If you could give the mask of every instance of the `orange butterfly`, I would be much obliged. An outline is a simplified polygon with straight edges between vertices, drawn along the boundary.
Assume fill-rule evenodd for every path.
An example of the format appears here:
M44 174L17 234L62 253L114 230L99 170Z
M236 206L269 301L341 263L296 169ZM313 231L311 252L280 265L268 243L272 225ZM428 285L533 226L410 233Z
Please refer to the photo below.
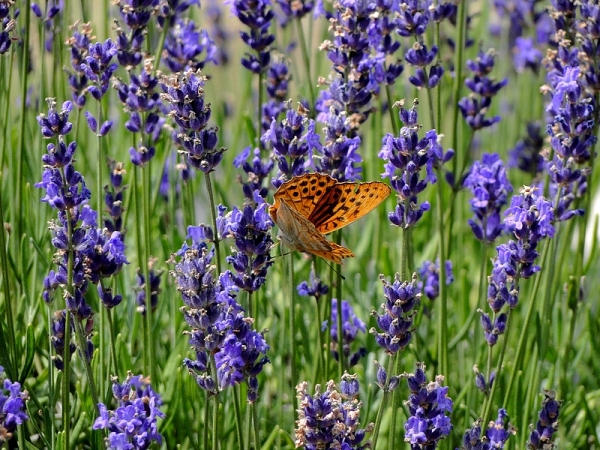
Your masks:
M295 177L281 185L274 195L274 203L268 210L270 216L279 228L279 237L287 248L313 254L340 265L343 258L356 256L349 249L327 240L324 235L350 224L371 211L387 198L391 191L389 186L381 182L340 182L325 173L311 173Z

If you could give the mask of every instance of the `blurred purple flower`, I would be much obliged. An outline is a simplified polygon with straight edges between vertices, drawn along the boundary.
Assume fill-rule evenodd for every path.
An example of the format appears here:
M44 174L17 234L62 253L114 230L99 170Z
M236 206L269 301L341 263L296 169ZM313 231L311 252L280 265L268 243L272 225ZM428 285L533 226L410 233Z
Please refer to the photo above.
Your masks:
M553 447L552 439L554 434L557 430L559 425L558 417L562 402L556 400L556 394L552 391L545 392L545 397L542 403L542 408L539 414L539 419L534 430L533 428L528 441L528 449L533 450L537 449L542 450Z

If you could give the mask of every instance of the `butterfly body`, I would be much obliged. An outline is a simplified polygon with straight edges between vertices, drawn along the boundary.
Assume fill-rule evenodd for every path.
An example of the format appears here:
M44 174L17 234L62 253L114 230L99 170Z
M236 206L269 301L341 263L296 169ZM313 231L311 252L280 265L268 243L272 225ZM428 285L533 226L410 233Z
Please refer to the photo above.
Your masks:
M279 237L288 248L316 255L340 265L344 258L356 256L349 249L327 240L324 235L346 226L369 212L382 202L390 194L390 187L380 182L359 183L355 182L340 182L326 174L312 173L295 177L280 186L274 197L274 204L269 207L269 214L279 228Z

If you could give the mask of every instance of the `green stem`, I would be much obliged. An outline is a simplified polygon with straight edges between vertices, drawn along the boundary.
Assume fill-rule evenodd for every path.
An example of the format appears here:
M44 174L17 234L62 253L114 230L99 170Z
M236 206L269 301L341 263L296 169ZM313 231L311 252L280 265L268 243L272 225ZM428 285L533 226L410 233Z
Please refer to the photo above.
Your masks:
M388 388L390 375L392 372L394 364L393 361L393 357L388 358L388 366L386 370L388 377L385 385L383 388L383 397L379 406L372 436L372 448L375 449L377 448L377 442L380 430L383 417L390 395ZM388 446L390 448L394 447Z
M443 201L442 184L441 180L443 176L442 170L438 168L437 173L438 177L437 190L437 205L436 209L438 217L439 253L439 287L440 309L438 317L439 338L438 345L438 361L441 373L445 376L449 376L448 353L448 331L447 323L448 309L445 262L447 257L446 251L445 238L446 229L444 223Z
M30 71L28 71L30 43L30 15L31 9L29 0L25 0L21 10L24 14L23 22L25 27L22 46L18 46L22 50L20 75L21 85L21 102L19 139L18 150L19 148L16 172L16 179L17 187L15 197L15 213L14 215L16 224L15 237L15 254L18 254L18 248L23 231L24 224L23 215L25 210L22 206L25 180L23 169L25 155L29 154L25 149L25 140L29 133L26 133L26 125L28 116L27 111L27 90L29 86L28 80Z
M91 365L91 360L89 362L86 354L86 350L87 346L82 325L82 322L77 320L75 325L76 337L80 351L81 358L84 363L85 372L89 387L90 392L94 406L94 418L96 417L97 407L99 400L97 391L92 372Z
M146 343L148 348L148 352L151 378L154 383L158 383L156 367L156 357L155 334L153 330L154 313L151 302L151 297L152 293L151 286L150 256L151 248L150 235L151 237L150 214L151 187L150 178L152 161L149 161L146 167L141 170L142 176L142 193L143 231L143 241L145 258L142 262L142 268L145 279L144 287L145 293L145 319L148 334Z
M290 326L289 348L291 349L291 388L292 392L295 392L295 387L298 381L297 367L296 344L295 342L296 330L295 308L296 302L294 286L293 259L293 255L291 252L286 256L288 272L287 277L287 285L290 304L289 314ZM296 404L294 410L295 410L297 406Z
M457 33L456 42L455 73L452 94L453 109L452 122L452 128L453 132L451 148L458 149L458 137L459 109L457 104L461 91L463 75L464 46L466 35L466 19L468 12L468 1L462 1L458 4ZM453 172L455 181L458 175L457 171L459 162L456 157L453 166Z
M215 251L215 255L217 264L217 273L221 273L221 263L219 247L219 240L217 228L217 214L215 205L214 198L210 173L205 173L205 182L206 186L207 194L209 198L210 210L213 228L214 232L213 234L214 238L213 239ZM248 311L251 313L251 310Z
M15 380L19 379L17 371L16 359L18 354L16 345L13 312L13 306L10 300L13 298L10 294L8 266L8 259L5 235L6 230L4 226L4 214L2 189L0 189L0 225L3 229L0 229L0 268L2 275L2 289L4 297L4 312L6 317L7 329L3 328L2 321L0 321L0 340L4 343L8 339L8 350L6 353L6 371L8 376L11 380ZM2 175L3 171L0 171L0 186L2 186ZM14 299L18 298L15 295Z
M305 35L302 26L301 20L299 19L295 21L302 54L305 68L306 72L307 82L309 89L310 101L311 109L310 113L312 118L316 117L313 105L315 104L315 95L312 76L311 77L311 72L310 57L307 44Z
M541 276L537 276L535 281L533 289L529 299L529 305L524 322L521 328L523 331L520 336L515 355L509 383L506 388L504 399L504 405L510 399L510 395L518 373L521 369L521 361L529 335L526 331L529 329L529 326L534 315L535 305L538 291L541 284ZM541 267L546 267L547 256L549 255L551 240L546 240L543 251L542 250ZM507 332L508 330L508 321L507 323ZM497 384L495 381L494 386Z
M250 442L249 438L250 436L249 429L249 425L246 429L246 432L244 432L243 422L240 404L240 393L241 385L237 384L233 389L233 405L235 417L236 429L237 436L238 440L238 448L241 450L245 450L245 444Z

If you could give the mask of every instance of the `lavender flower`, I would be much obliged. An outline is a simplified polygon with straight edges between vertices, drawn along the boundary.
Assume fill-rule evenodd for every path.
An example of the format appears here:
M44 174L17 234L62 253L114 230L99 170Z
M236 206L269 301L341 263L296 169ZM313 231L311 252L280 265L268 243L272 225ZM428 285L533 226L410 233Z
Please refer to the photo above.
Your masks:
M58 267L57 271L51 270L44 280L44 299L48 302L52 301L54 293L59 287L66 288L65 297L66 307L80 322L87 321L85 334L90 337L92 322L92 311L85 298L89 282L96 283L117 273L123 265L128 263L124 253L125 248L120 233L116 231L112 232L98 227L97 220L97 213L86 204L91 195L82 176L73 166L76 143L65 144L65 135L71 131L72 125L67 119L72 107L71 102L64 102L62 111L58 114L54 99L49 99L49 114L37 116L44 137L58 136L58 146L49 143L47 154L43 155L44 170L41 181L34 186L45 189L45 194L41 201L58 210L58 222L51 222L50 229L53 235L52 242L57 251L54 259ZM91 358L91 352L89 347L84 353ZM114 306L115 299L111 297L110 306ZM67 285L70 278L72 285ZM71 277L68 270L72 270Z
M216 148L218 140L216 128L206 128L211 114L210 105L205 103L203 87L206 79L199 71L187 70L186 72L167 77L163 77L162 81L166 93L161 94L161 98L168 106L170 110L169 114L175 121L179 127L179 132L174 134L174 140L176 144L186 156L189 164L196 169L208 174L221 162L225 148Z
M229 54L227 49L227 45L229 36L227 29L223 27L223 18L222 3L215 0L209 0L208 5L206 5L204 10L207 18L207 23L211 24L212 28L209 33L213 40L215 45L215 50L214 59L216 60L216 64L222 66L227 65L229 61Z
M234 254L227 257L226 261L233 266L236 272L232 277L233 282L241 289L251 293L257 291L265 282L268 268L273 264L270 253L274 244L271 237L270 230L273 224L267 212L267 205L263 198L255 191L254 200L256 206L246 205L242 212L234 207L231 213L227 215L223 238L232 237L235 241L235 247Z
M92 426L93 430L107 429L109 433L106 443L106 448L113 450L121 449L148 449L154 441L160 445L162 441L162 436L158 431L157 418L165 418L165 414L159 409L162 404L161 396L153 391L148 378L144 378L140 375L133 376L130 372L127 379L122 385L113 379L113 393L119 405L116 410L110 410L102 403L98 403L99 415Z
M375 335L375 339L378 345L382 347L389 355L393 355L408 345L412 337L413 325L413 320L416 313L415 309L418 305L422 295L419 291L415 274L411 282L401 282L399 274L397 272L393 284L386 281L382 275L379 276L384 285L384 294L386 301L381 306L385 313L381 315L374 311L370 314L376 317L378 327L382 332L377 332L376 328L371 328L369 332Z
M326 117L330 112L338 117L342 111L347 112L351 129L350 137L355 137L358 128L368 117L372 110L371 103L373 96L379 95L381 85L392 85L402 72L403 68L397 59L390 64L386 64L386 52L392 53L399 49L387 37L395 25L386 18L393 12L381 4L343 0L335 3L335 10L330 19L333 41L326 40L319 48L325 50L332 64L332 73L328 81L321 79L320 84L327 84L329 89L321 91L316 106L319 121L326 122Z
M383 139L383 145L378 156L386 162L382 178L390 178L391 187L397 192L398 201L395 211L388 214L390 222L398 227L408 228L415 225L430 208L429 202L425 201L419 205L417 196L427 187L428 183L437 183L437 178L434 172L434 168L450 160L454 154L452 149L444 153L435 130L428 131L423 139L418 138L418 115L415 102L410 110L405 110L401 101L400 119L404 124L397 138L388 133ZM424 179L420 179L422 168L426 168L426 175Z
M536 426L532 431L530 435L527 448L532 450L537 449L550 449L554 448L554 444L552 442L553 434L557 431L559 424L558 418L561 405L562 402L557 401L555 398L555 393L552 391L545 392L545 396Z
M116 231L120 232L123 238L123 223L122 214L124 210L123 203L123 197L125 186L123 186L123 176L126 172L123 167L123 163L109 160L110 176L111 186L105 186L105 202L109 217L104 219L104 227L111 233Z
M250 155L251 147L246 147L233 161L234 167L239 168L241 167L247 175L247 181L240 180L245 198L249 200L254 198L254 192L258 191L261 197L266 198L268 194L268 188L264 185L264 181L270 173L274 165L273 159L265 159L260 157L260 149L256 148L252 151L253 157L251 162L247 161Z
M155 271L153 268L155 261L153 260L148 263L149 269L148 271L150 280L150 307L152 311L155 311L158 305L158 296L160 292L160 284L163 271ZM136 297L136 301L138 305L137 310L139 312L145 317L147 309L146 294L146 282L145 277L142 271L138 268L137 275L137 286L133 289L137 292Z
M215 55L216 51L216 46L206 30L200 30L193 20L178 18L174 24L169 29L165 43L165 53L164 62L169 69L173 72L181 72L190 69L194 70L203 69L206 64L210 62L216 63Z
M112 62L113 57L117 55L117 47L111 39L107 39L104 43L90 43L88 47L88 53L81 65L80 68L85 74L87 78L93 84L86 90L97 100L101 100L107 91L112 76L118 67L117 63Z
M3 387L0 391L0 445L2 445L10 439L15 431L18 425L22 425L29 418L25 411L25 402L28 398L28 392L25 390L21 390L21 385L17 382L13 382L7 378L3 367L0 365L0 377Z
M467 66L473 74L473 78L466 78L465 85L473 92L467 97L463 97L458 103L459 108L467 124L474 130L488 127L500 121L500 116L495 116L492 118L485 117L491 105L491 101L501 88L505 86L508 82L506 78L499 82L488 76L494 66L495 51L491 50L486 53L480 52L476 60L471 60L467 61Z
M316 277L313 264L313 267L311 268L310 277L310 284L306 281L304 281L297 286L297 291L300 296L310 296L314 297L318 301L322 296L326 295L329 291L329 286L323 283L320 278Z
M242 0L232 0L230 4L232 14L236 16L245 25L249 28L249 31L240 31L240 35L245 44L249 46L257 54L251 54L247 53L241 60L243 66L247 69L256 74L263 73L269 65L270 59L270 46L275 41L275 36L269 33L269 28L274 15L270 0L254 0L250 1Z
M430 261L425 261L419 271L419 275L421 279L426 280L423 282L419 282L419 291L423 291L430 300L433 300L439 296L439 278L440 270L439 259L434 263ZM446 277L445 284L448 286L454 282L454 279L452 271L452 262L448 259L445 263L445 271Z
M412 450L427 449L436 449L438 441L450 434L452 427L448 413L452 412L453 401L447 395L448 387L441 387L444 376L438 375L434 382L427 382L424 363L417 363L415 374L405 374L411 394L406 404L409 410L410 415L405 423L406 436L405 441L410 443Z
M191 327L190 342L195 352L195 360L185 359L184 364L195 378L199 386L213 395L220 390L246 380L248 384L248 401L254 402L258 396L256 377L269 360L264 355L268 349L263 334L255 331L251 327L252 319L245 318L243 310L234 298L238 290L229 271L223 274L217 280L214 275L216 267L211 264L214 251L208 251L206 239L211 237L214 232L207 227L188 227L189 237L193 240L190 247L186 242L172 259L176 264L171 274L175 279L185 305L182 309L186 322ZM217 374L211 373L209 361L214 356L217 368Z
M513 189L506 174L506 170L499 155L486 153L482 157L482 162L476 161L464 181L464 186L470 188L473 194L474 198L470 200L471 209L475 216L468 221L477 239L490 244L499 236L502 230L500 219L500 210L507 202L508 195Z
M462 445L459 450L486 450L503 449L506 442L510 436L516 434L516 429L509 423L507 423L507 411L501 408L498 411L498 416L496 421L491 421L485 433L485 438L481 440L481 419L475 422L472 428L467 429L463 436Z
M348 366L352 367L357 364L361 358L367 354L367 349L364 347L359 348L357 351L351 354L351 347L357 336L359 331L366 333L366 328L364 322L356 316L352 307L345 299L342 303L342 350L345 360L348 361ZM339 346L337 321L338 309L338 303L337 299L332 299L332 306L330 326L330 333L332 341L331 346L331 351L336 361L339 361ZM328 322L324 321L322 325L322 331L328 327Z
M542 59L542 52L535 47L531 38L526 38L518 37L515 42L515 46L513 50L513 62L518 73L521 73L527 68L531 69L534 73L537 73Z
M88 55L93 31L89 24L78 24L74 29L73 35L67 39L66 43L70 48L70 52L71 68L68 72L68 80L69 86L72 92L72 101L79 110L85 106L87 97L89 80L83 67L83 64Z
M368 425L365 429L359 429L360 411L362 405L358 400L358 383L355 376L351 376L346 373L342 378L339 392L333 380L328 382L325 392L321 393L321 385L315 385L315 393L312 397L307 391L308 383L302 382L296 388L299 405L295 434L296 440L296 447L303 447L308 450L337 448L361 450L370 448L370 441L363 443L367 432L372 432L373 424Z
M521 140L515 146L509 153L509 157L508 168L517 167L521 170L534 176L541 172L544 167L544 162L541 153L544 143L544 139L541 133L541 124L534 122L528 122L526 127L527 129L527 135Z
M494 319L490 318L488 314L481 312L481 322L489 345L495 345L498 335L504 333L507 319L505 313L498 314L506 304L510 309L514 309L518 302L519 289L518 282L520 278L528 279L542 269L534 263L538 256L537 245L541 239L553 236L555 231L553 226L554 214L551 204L542 196L536 195L536 188L523 187L520 195L512 197L511 204L505 213L504 226L505 232L514 236L517 240L508 242L497 247L498 255L493 262L494 266L489 280L488 293L488 303L494 313Z
M129 72L130 83L126 84L119 80L114 85L120 100L123 104L125 111L129 113L130 118L125 124L125 128L132 133L140 133L140 140L136 147L130 147L130 153L131 161L138 166L145 166L155 155L154 143L159 139L162 127L166 120L160 115L162 106L160 99L160 94L156 91L159 81L155 75L153 65L150 60L146 60L139 74Z
M307 112L302 105L298 106L297 110L291 109L289 102L286 105L287 110L285 119L278 125L273 119L270 129L265 133L261 139L265 144L270 144L273 149L273 158L277 164L279 170L276 177L272 179L273 185L277 188L286 181L296 176L306 173L307 160L311 153L314 147L314 142L311 138L314 133L314 121L307 118ZM308 132L304 132L308 127Z
M313 159L316 171L329 174L334 178L340 181L355 181L361 179L362 167L356 166L362 162L362 157L358 150L360 146L361 140L359 136L349 137L352 133L352 126L345 112L336 113L336 109L332 107L328 115L324 116L325 126L324 131L325 143L321 145L317 135L314 131L314 125L309 126L310 140L313 144L314 151L312 160Z
M58 370L62 371L64 367L64 363L63 359L65 349L65 345L66 317L66 310L54 311L54 316L52 320L51 342L57 355L52 357L54 365ZM72 341L69 345L69 354L71 355L75 352L76 346ZM71 332L73 329L73 319L70 320Z
M121 16L125 24L132 30L138 30L146 28L152 16L152 13L159 4L159 0L119 0L115 3L119 6Z
M280 25L285 28L291 19L299 20L307 14L312 11L315 5L315 0L276 0L277 4L281 10L283 17L280 18Z
M16 38L11 37L11 33L16 29L16 20L19 14L19 9L16 8L11 18L11 8L14 4L14 2L9 1L7 2L0 2L0 55L6 54L10 48L12 42Z
M266 133L270 128L273 121L279 121L282 115L289 107L289 103L286 103L289 97L289 90L288 85L291 78L291 74L289 70L288 64L282 56L275 55L265 74L265 78L266 90L269 100L261 106L261 133ZM281 136L281 130L278 126L277 133L279 139Z

